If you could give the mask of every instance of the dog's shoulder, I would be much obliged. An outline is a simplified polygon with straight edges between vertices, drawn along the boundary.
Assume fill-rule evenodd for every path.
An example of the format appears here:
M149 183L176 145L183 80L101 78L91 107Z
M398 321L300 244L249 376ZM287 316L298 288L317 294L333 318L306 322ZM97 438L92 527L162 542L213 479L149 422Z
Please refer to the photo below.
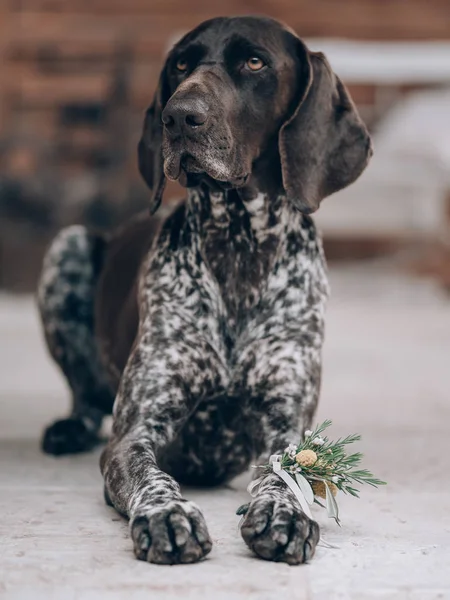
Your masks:
M138 298L139 276L143 265L154 247L159 245L160 238L173 235L175 239L180 228L180 219L183 219L183 205L175 207L169 207L152 217L148 212L138 214L112 233L107 241L103 263L96 290L95 307L95 318L96 336L99 341L102 353L107 362L117 366L121 371L124 366L136 334L139 318L139 302Z

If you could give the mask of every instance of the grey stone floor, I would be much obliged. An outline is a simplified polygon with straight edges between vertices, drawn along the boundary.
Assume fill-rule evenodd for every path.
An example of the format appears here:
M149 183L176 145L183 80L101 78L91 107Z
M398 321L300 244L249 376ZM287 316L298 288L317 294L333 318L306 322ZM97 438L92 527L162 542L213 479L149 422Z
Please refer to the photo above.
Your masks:
M390 484L381 490L363 489L361 500L341 497L342 529L337 528L319 509L315 512L326 538L340 549L319 548L311 565L296 567L259 561L249 554L238 535L235 509L248 498L245 489L249 476L240 477L229 486L212 491L185 490L187 495L203 507L215 545L209 559L199 565L159 567L134 560L125 522L103 504L97 452L86 456L58 459L42 456L37 445L42 426L68 409L68 395L61 378L45 354L32 300L0 295L0 599L61 600L179 598L244 599L347 599L384 598L420 600L450 597L450 479L449 475L450 375L450 303L430 283L413 281L367 266L332 272L333 295L329 306L323 391L318 418L333 418L333 436L358 431L364 436L359 448L365 453L365 465Z

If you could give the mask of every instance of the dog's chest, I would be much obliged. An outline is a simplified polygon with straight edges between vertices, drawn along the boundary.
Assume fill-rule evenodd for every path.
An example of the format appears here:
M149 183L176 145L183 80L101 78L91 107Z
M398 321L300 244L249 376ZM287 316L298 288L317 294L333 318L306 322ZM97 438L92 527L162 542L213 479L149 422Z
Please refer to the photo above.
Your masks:
M218 285L221 297L226 308L228 325L233 328L244 325L251 313L258 305L266 286L267 279L273 267L279 243L279 229L278 224L268 205L268 201L262 194L244 204L237 196L231 198L213 197L211 201L209 217L205 220L203 228L204 240L203 244L204 258Z

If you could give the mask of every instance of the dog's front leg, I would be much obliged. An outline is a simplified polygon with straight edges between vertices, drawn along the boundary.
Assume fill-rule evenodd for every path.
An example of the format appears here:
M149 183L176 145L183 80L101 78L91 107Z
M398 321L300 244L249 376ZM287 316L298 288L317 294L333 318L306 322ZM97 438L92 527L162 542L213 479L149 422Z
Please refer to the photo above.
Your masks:
M267 560L283 561L292 564L307 562L313 555L320 536L319 525L304 513L295 495L278 475L273 473L264 477L257 489L255 497L250 503L242 525L241 531L244 541L258 556ZM264 450L257 461L259 465L269 464L270 454L281 454L290 443L298 443L305 427L309 426L309 416L302 415L295 398L283 396L265 398L260 405L263 438L262 443ZM255 477L259 477L260 473L256 468Z
M282 453L290 443L299 443L305 429L309 427L316 407L320 388L322 328L316 319L314 331L307 325L300 331L267 336L266 328L264 340L255 339L247 345L240 358L243 376L243 395L247 398L251 416L258 424L256 445L261 451L258 461L260 465L268 464L270 455ZM246 543L260 558L296 564L307 562L313 555L320 536L319 526L304 513L295 495L274 472L264 478L249 506L240 531ZM257 469L254 477L260 477Z
M205 391L211 390L213 383L221 380L220 362L206 341L196 338L194 327L181 321L184 333L183 341L174 346L173 339L161 340L157 331L146 330L131 356L123 376L114 409L113 434L101 458L101 469L104 477L106 499L121 513L129 517L131 533L137 558L163 564L186 563L198 561L211 550L211 540L202 514L196 505L182 497L178 483L170 476L158 468L158 458L175 437ZM168 323L177 321L173 318Z

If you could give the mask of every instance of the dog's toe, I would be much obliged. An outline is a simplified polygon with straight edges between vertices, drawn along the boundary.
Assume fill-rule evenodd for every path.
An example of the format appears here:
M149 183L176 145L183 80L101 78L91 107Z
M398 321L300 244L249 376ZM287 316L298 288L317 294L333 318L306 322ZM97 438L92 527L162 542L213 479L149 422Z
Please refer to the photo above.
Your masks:
M133 540L135 554L138 559L159 564L172 564L197 562L211 551L212 543L202 514L195 504L185 501L173 502L156 509L136 515L131 521L131 535Z
M88 429L82 420L74 418L59 420L52 424L45 431L42 440L42 450L46 453L54 455L62 455L82 452L92 449L99 441L98 436L92 431Z

